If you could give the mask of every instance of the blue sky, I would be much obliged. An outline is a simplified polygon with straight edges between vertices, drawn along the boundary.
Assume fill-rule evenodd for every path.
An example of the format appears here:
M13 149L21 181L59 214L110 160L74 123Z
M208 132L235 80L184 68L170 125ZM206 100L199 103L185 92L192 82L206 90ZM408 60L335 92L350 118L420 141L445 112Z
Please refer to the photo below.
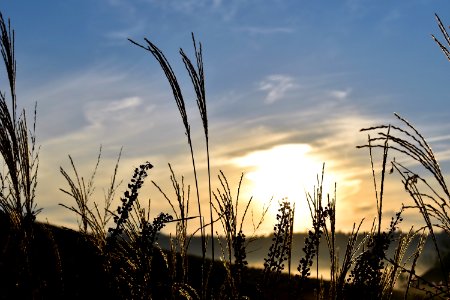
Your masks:
M99 147L103 145L103 157L97 179L99 202L113 169L113 163L120 149L124 147L119 173L126 183L135 166L149 159L155 166L151 178L169 189L168 162L172 163L177 173L189 177L191 173L189 155L182 125L168 85L161 70L150 54L130 43L127 37L142 43L145 36L163 50L178 75L187 100L195 99L178 52L180 47L192 55L191 31L203 45L211 137L211 149L214 178L220 169L226 171L234 188L241 172L245 172L246 196L255 195L256 211L269 198L272 188L275 199L299 197L312 187L324 161L331 181L338 180L338 225L344 230L375 211L375 202L370 184L370 164L366 150L357 150L354 146L365 143L366 135L358 132L360 128L394 121L393 111L399 113L413 123L431 140L445 171L450 154L444 151L450 143L448 63L430 35L441 36L433 13L438 14L446 25L450 23L450 3L446 1L369 1L195 0L131 0L43 1L2 1L0 9L5 18L10 18L16 33L17 78L19 106L31 111L36 100L38 105L37 135L41 150L38 205L44 208L39 218L68 226L77 225L75 216L57 204L72 202L58 189L66 186L58 167L69 168L67 155L71 155L86 178L93 168ZM189 101L189 112L201 173L205 167L201 126L194 101ZM397 179L392 182L392 195L400 198L386 206L387 211L394 212L407 197ZM155 212L169 208L149 183L147 192ZM298 204L300 231L306 212L304 203ZM284 196L282 190L295 190L299 191ZM417 216L411 214L409 224L417 222ZM4 76L0 86L5 91Z

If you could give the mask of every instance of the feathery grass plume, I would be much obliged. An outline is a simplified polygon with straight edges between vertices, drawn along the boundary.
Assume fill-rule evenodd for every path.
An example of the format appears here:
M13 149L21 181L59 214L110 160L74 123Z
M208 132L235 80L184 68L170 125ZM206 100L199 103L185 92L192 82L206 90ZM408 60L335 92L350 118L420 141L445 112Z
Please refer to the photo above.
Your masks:
M197 199L199 218L199 229L201 234L202 246L202 290L206 291L205 282L206 284L205 272L206 240L205 228L201 208L197 173L190 127L187 114L184 98L176 76L170 64L160 49L146 38L143 38L148 45L144 46L130 39L129 40L130 42L145 50L150 52L159 63L166 76L172 90L174 98L181 116L187 138L191 156ZM208 135L207 126L206 103L204 89L204 82L202 56L201 51L196 50L195 39L194 44L199 72L197 72L190 61L181 49L180 51L189 74L192 78L195 90L200 99L197 99L205 131L206 138ZM207 155L209 163L209 147ZM192 65L192 69L188 67ZM206 297L202 294L202 298Z
M432 282L417 274L415 269L417 265L418 258L422 252L427 238L427 234L423 229L421 235L420 233L420 238L417 244L417 248L410 257L407 258L407 261L411 261L411 267L406 267L400 264L396 265L394 260L387 259L390 263L399 268L402 272L407 274L407 278L405 288L404 299L410 299L410 290L414 290L417 292L415 294L423 295L421 299L449 299L450 295L450 291L448 286L444 281L436 282Z
M101 252L106 244L107 227L112 217L110 209L117 190L122 181L117 182L117 173L122 151L121 149L118 156L108 189L105 191L103 208L101 210L98 204L94 200L91 206L90 201L95 189L94 181L97 170L101 159L102 147L100 147L95 166L87 182L85 182L84 176L80 176L73 159L69 154L69 158L74 176L72 178L67 171L60 167L60 172L69 184L70 190L60 188L60 190L75 200L76 206L70 206L60 203L60 205L75 213L80 219L78 221L79 231L92 240Z
M243 226L249 208L253 198L250 198L246 204L242 214L239 213L239 203L240 191L244 174L242 173L239 181L235 200L234 201L228 181L222 170L218 176L221 185L221 189L217 188L217 192L212 192L217 204L212 206L218 215L223 229L226 244L224 247L221 242L222 252L222 259L227 272L225 292L224 296L236 299L243 297L241 288L243 277L247 264L246 258L247 254L246 246L249 244L243 231Z
M39 148L36 148L36 138L35 134L36 116L36 105L34 112L34 123L33 130L29 131L27 123L25 110L17 117L16 80L16 64L14 52L14 32L11 28L9 19L8 26L0 12L0 47L3 60L6 70L10 90L11 104L11 112L8 106L6 93L0 93L0 154L7 169L2 175L3 190L0 195L0 209L4 211L8 216L12 224L18 228L21 228L23 222L32 223L37 215L41 210L36 208L35 198L35 194L37 183L37 175L39 159Z
M382 294L383 298L388 299L392 297L396 283L402 271L399 267L403 260L406 252L412 239L413 235L409 234L404 235L400 234L398 238L398 242L397 246L394 251L394 256L391 263L387 264L382 275L382 279L381 283L382 289ZM391 262L387 258L386 261Z
M337 265L336 270L335 268L336 274L334 277L336 281L331 281L330 294L330 299L344 299L344 292L347 287L347 275L356 261L357 254L360 250L363 243L361 242L358 244L357 242L359 233L363 220L361 220L357 228L355 222L354 224L347 243L343 261L341 266Z
M73 160L71 156L68 156L75 176L76 181L72 180L69 174L61 167L60 168L61 173L67 181L70 187L70 191L60 188L61 191L75 199L78 209L72 209L70 210L77 212L81 218L81 221L78 222L80 232L84 233L84 234L88 233L89 221L89 210L88 205L90 198L95 190L94 183L94 179L100 162L101 154L101 146L99 152L97 159L94 169L87 183L85 182L84 178L79 176Z
M391 298L395 287L402 273L409 273L409 277L407 285L404 291L406 299L407 296L411 278L415 272L415 268L418 258L422 252L426 237L427 236L423 228L416 232L412 226L407 234L400 234L397 246L394 253L394 257L391 259L386 257L385 260L390 263L385 269L383 276L383 298ZM416 247L411 255L407 256L407 251L411 246ZM419 239L417 243L414 240Z
M197 70L182 49L180 49L181 56L192 82L195 91L197 104L200 114L204 130L206 148L208 181L209 197L210 219L211 244L212 258L213 262L215 258L214 251L214 229L212 200L211 179L210 163L209 142L209 136L208 123L206 99L205 84L202 50L202 44L199 43L198 49L193 32L192 34L192 39L195 53Z
M399 267L406 273L408 273L408 277L406 286L405 291L405 299L407 299L410 287L411 287L411 283L415 280L417 276L415 270L419 257L421 254L425 245L426 240L428 236L427 232L423 229L422 228L422 232L420 235L419 244L418 242L417 248L409 258L408 260L411 260L411 266L409 270L404 268L404 266Z
M438 246L435 234L435 228L441 229L450 235L450 218L448 212L448 207L450 203L450 193L438 162L430 146L425 139L412 124L402 117L395 113L395 115L405 127L390 125L382 125L361 129L361 131L376 131L389 128L393 131L390 133L378 132L377 137L369 139L369 144L357 147L360 148L369 147L369 149L382 147L385 148L385 141L389 139L391 143L388 148L409 158L414 162L423 167L425 171L429 173L435 182L430 182L411 168L395 159L391 161L392 167L391 171L396 170L401 177L405 189L414 201L415 205L407 208L411 208L418 209L422 216L432 239L444 274L448 272L444 267L441 254Z
M433 39L438 45L442 51L449 61L450 61L450 49L449 51L450 45L450 37L443 23L437 14L435 14L435 17L438 24L440 30L443 35L446 42L449 48L441 43L433 34L431 35Z

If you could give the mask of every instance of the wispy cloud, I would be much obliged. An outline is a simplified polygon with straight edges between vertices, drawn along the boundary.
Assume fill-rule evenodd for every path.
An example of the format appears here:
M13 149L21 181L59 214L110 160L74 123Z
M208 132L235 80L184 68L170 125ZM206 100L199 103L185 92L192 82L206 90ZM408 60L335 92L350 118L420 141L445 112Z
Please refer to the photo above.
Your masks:
M258 84L258 90L266 92L265 103L271 104L282 99L286 96L287 93L297 88L298 86L293 77L286 75L277 74L268 76Z
M135 121L142 121L142 112L151 113L155 110L155 105L144 105L141 97L134 97L127 97L119 100L105 101L95 101L87 104L84 109L84 113L85 117L88 121L88 127L96 127L111 130L113 126L118 128L122 127L132 127L132 125L136 125L136 131L141 124Z
M185 13L190 13L194 12L199 9L213 9L221 7L225 4L220 0L147 0L147 2L165 8L173 9Z
M219 17L221 21L229 21L235 18L243 8L253 5L249 1L233 0L229 0L225 1L221 0L143 0L143 1L162 9L166 10L175 11L184 15L193 15L197 17L201 15L206 15L211 14L215 16L215 21L218 21L217 17Z
M351 93L351 89L347 88L349 89L341 90L333 90L329 92L330 96L339 100L342 100L348 98L348 97Z
M257 35L278 34L284 33L287 34L295 32L294 28L288 27L271 27L251 26L243 26L245 27L240 27L236 29L239 31L245 32L247 33Z
M123 41L130 37L135 36L143 32L145 28L145 23L141 20L135 20L132 25L128 26L129 27L110 31L105 34L105 37L112 40L118 40Z

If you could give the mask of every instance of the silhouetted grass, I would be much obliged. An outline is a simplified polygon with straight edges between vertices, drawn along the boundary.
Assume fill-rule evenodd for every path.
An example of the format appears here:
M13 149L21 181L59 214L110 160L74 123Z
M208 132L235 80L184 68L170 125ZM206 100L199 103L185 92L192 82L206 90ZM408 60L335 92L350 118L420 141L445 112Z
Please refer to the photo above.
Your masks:
M446 298L450 296L448 278L448 254L444 255L436 236L437 228L450 237L450 220L448 213L450 194L438 162L429 144L412 124L395 113L402 126L387 124L361 129L369 134L367 145L358 146L369 150L377 213L369 232L360 232L362 221L355 222L342 256L336 242L336 216L337 195L324 195L325 166L312 193L305 194L312 220L299 257L294 257L293 250L300 246L293 241L295 206L286 199L280 199L271 242L261 269L248 268L248 248L268 212L267 205L255 224L252 213L253 232L244 232L244 225L251 210L252 198L242 204L239 196L244 173L240 179L234 196L227 178L221 170L218 175L219 187L212 191L209 138L202 46L192 37L195 55L195 65L180 48L180 54L193 86L205 136L209 202L209 223L203 218L194 151L184 98L177 78L163 52L146 38L146 46L130 41L151 53L160 65L170 85L187 136L195 183L198 215L189 215L190 186L177 176L169 163L175 200L152 180L172 209L171 213L152 211L150 199L146 207L142 206L139 195L153 164L146 162L136 167L116 210L111 209L119 184L116 177L121 153L120 151L102 207L93 199L94 181L101 157L101 147L93 172L87 179L78 172L73 158L69 155L72 175L61 167L60 171L70 188L61 190L75 201L75 205L60 204L75 214L79 222L78 232L36 222L37 208L35 200L38 160L35 133L27 127L25 111L18 115L15 82L14 33L0 14L1 51L10 89L11 105L7 105L6 94L0 93L0 156L7 169L0 173L1 192L0 197L0 299L362 299L399 299ZM392 166L389 173L396 171L401 176L402 184L416 205L410 206L401 205L387 228L383 230L383 204L386 200L384 192L388 166ZM435 283L416 273L416 266L428 235L435 245L443 282ZM399 228L405 210L417 210L423 217L426 226L403 233ZM330 280L324 281L319 277L320 245L326 245L330 263ZM158 243L158 237L162 229L170 222L176 222L175 233L169 235L169 249L162 249ZM191 240L197 232L201 237L201 257L188 255ZM408 158L423 168L421 173L395 158L391 159L392 153ZM450 41L445 27L436 15L439 27L449 45ZM188 221L198 218L198 227L189 233ZM374 157L377 148L382 152L380 170ZM445 55L450 59L448 49L433 36ZM221 255L216 257L214 244L220 244ZM211 241L211 260L207 258L208 240ZM297 273L291 269L292 261L298 262ZM405 284L402 289L397 289L402 278ZM206 229L211 229L209 238Z
M92 238L101 252L106 244L107 228L113 216L111 213L111 206L118 188L121 182L117 183L117 172L121 154L120 150L111 180L104 196L104 200L103 207L98 203L92 199L95 188L94 180L101 158L101 154L102 148L100 148L95 167L87 182L86 183L84 177L80 175L71 156L69 158L73 172L73 178L60 166L60 172L66 180L69 185L70 189L68 190L60 188L60 190L75 200L76 206L70 206L60 203L60 205L75 213L80 219L78 222L80 232L86 235L87 238Z
M240 191L243 177L242 173L237 187L236 196L233 197L228 181L224 173L221 170L218 178L221 185L213 194L216 201L213 207L217 214L223 230L222 237L224 238L218 240L222 254L220 258L226 271L226 276L220 296L226 298L239 299L246 296L243 287L243 282L246 275L248 263L246 259L247 255L247 245L253 241L254 235L262 223L268 211L268 207L262 209L261 217L256 225L252 219L254 226L253 231L250 235L243 232L243 228L244 222L248 219L247 214L253 198L251 198L244 205L243 213L240 204Z
M396 113L395 115L405 127L390 125L383 125L362 129L362 131L377 131L377 136L369 139L368 145L362 146L370 149L382 147L386 153L388 149L398 154L405 156L420 166L422 166L424 171L430 173L432 182L426 177L428 174L421 175L416 170L394 158L391 162L392 166L391 172L396 171L402 177L402 184L413 200L415 205L404 208L417 210L422 216L427 229L434 243L443 274L446 274L442 277L444 287L448 292L448 278L449 271L445 266L442 260L442 254L439 248L435 235L436 228L443 230L450 235L450 217L449 219L447 208L450 203L450 194L444 177L438 162L430 146L425 139L413 125L405 119ZM388 129L386 133L378 131L384 129Z
M450 49L449 51L450 45L450 37L444 25L437 14L435 14L436 19L440 30L447 44L447 46L446 46L439 41L434 35L431 35L433 39L438 45L443 52L444 54L450 62Z
M9 97L11 102L8 107L7 93L0 93L0 161L4 167L0 175L0 213L7 219L9 227L7 241L16 246L15 250L16 276L15 289L30 293L34 292L38 289L32 279L36 271L33 254L34 250L34 229L33 224L40 210L36 207L35 196L39 158L39 151L35 144L35 125L31 131L27 124L27 118L24 109L18 116L17 109L16 84L16 62L14 52L14 33L11 29L10 22L6 23L0 12L0 47L10 91ZM36 106L33 114L36 116ZM34 125L36 121L35 116Z
M171 172L170 178L175 192L176 201L172 201L156 182L152 181L153 184L157 187L169 204L176 219L176 231L174 236L170 236L170 242L171 258L168 262L168 265L173 281L178 282L183 285L187 284L188 276L188 262L187 264L188 255L187 254L191 238L194 234L188 234L188 221L194 217L190 217L189 214L190 186L185 187L184 177L181 178L181 184L177 179L171 165L169 163L169 168Z
M150 52L159 63L172 89L174 99L176 103L181 116L189 146L191 156L197 199L199 219L199 228L202 239L202 256L204 262L207 250L205 224L201 209L200 198L200 194L198 184L198 178L190 126L188 119L184 97L175 74L170 64L161 50L149 40L145 38L146 46L140 44L130 39L128 40L132 43ZM180 49L180 54L191 79L195 91L197 96L197 102L204 129L207 151L208 174L209 190L209 200L211 219L210 225L211 227L211 239L214 239L212 215L211 187L210 174L209 147L208 122L206 106L205 85L203 66L201 43L198 51L193 33L192 37L194 45L197 69L193 65L182 49ZM204 286L202 290L206 290L207 274L206 266L203 262L202 277ZM202 295L203 299L207 295Z

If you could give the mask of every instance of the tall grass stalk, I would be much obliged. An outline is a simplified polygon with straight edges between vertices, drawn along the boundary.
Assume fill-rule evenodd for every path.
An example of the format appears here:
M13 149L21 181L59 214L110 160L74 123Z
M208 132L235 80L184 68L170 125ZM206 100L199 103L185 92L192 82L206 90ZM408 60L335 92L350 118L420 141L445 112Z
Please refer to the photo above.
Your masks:
M306 198L311 215L315 235L319 238L316 241L317 245L316 254L316 278L319 278L319 252L320 242L321 236L326 225L326 221L329 217L329 211L328 207L323 208L323 184L324 176L325 164L323 164L321 179L317 178L318 185L314 192L313 196L308 193Z
M431 35L433 39L438 45L448 60L450 61L450 49L449 51L450 45L450 37L443 23L437 14L435 14L436 20L438 24L440 30L447 44L447 46L443 44L433 35Z
M214 262L214 229L212 200L211 179L210 163L209 142L209 138L208 121L206 100L205 83L202 50L202 45L200 42L198 49L194 35L192 32L192 39L195 53L197 70L182 49L180 49L181 56L192 82L196 95L196 101L200 114L204 131L206 147L207 168L209 198L210 220L211 245L212 259Z
M327 207L329 208L328 211L329 226L327 226L327 222L324 223L324 232L327 243L328 248L330 257L330 289L329 293L332 300L336 298L336 285L337 277L339 269L338 252L336 248L336 183L335 185L334 192L334 196L331 200L329 194L328 196Z
M14 50L14 41L15 39L14 30L11 30L10 21L6 22L0 12L0 47L3 60L6 69L10 93L11 103L10 107L8 106L6 93L0 93L0 154L7 169L1 175L3 186L0 196L0 207L10 218L11 223L19 229L25 222L29 224L34 221L36 216L41 210L36 208L35 198L35 194L37 183L37 176L39 161L39 148L36 148L36 137L35 133L36 117L36 105L34 112L34 121L33 130L29 131L25 110L22 111L19 117L17 113L16 80L16 64Z
M176 76L170 64L160 49L145 37L146 46L140 44L130 39L130 42L145 50L150 52L159 63L172 89L174 98L181 116L187 138L191 156L197 199L199 218L199 229L201 233L202 245L202 291L206 291L205 264L206 250L206 237L204 221L201 210L200 196L198 184L198 179L192 140L190 126L183 95ZM201 44L199 51L193 37L193 39L197 66L197 71L189 58L185 54L181 48L180 51L183 61L192 81L197 97L197 101L203 124L207 147L208 172L209 184L209 190L211 190L210 185L209 149L208 129L208 125L206 107L206 101L204 85L204 77ZM213 226L212 217L212 203L210 198L210 202L211 226ZM201 296L205 298L206 294Z

